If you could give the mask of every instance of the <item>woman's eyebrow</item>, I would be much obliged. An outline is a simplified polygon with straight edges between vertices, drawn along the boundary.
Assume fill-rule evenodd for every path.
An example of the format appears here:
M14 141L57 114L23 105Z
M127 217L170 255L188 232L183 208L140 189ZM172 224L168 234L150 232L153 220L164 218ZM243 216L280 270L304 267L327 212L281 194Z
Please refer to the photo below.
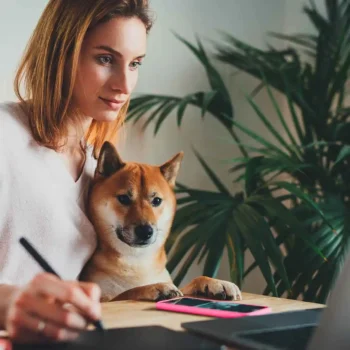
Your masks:
M108 46L104 45L100 45L93 48L96 49L101 49L109 52L115 55L115 56L122 57L124 56L119 52L115 50ZM147 55L144 54L140 55L134 58L134 59L138 58L142 58L146 56Z

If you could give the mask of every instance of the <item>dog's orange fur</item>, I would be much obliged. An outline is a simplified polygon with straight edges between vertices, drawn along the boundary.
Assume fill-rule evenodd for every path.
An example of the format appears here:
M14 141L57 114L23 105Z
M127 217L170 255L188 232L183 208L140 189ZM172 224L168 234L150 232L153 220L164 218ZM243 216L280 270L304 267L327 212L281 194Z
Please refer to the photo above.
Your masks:
M99 157L94 180L89 198L89 213L96 230L98 241L97 249L84 268L80 276L82 280L93 281L100 285L102 292L101 301L119 300L123 299L156 300L184 295L198 295L222 299L229 299L240 297L240 293L237 287L232 283L204 277L199 277L186 286L181 291L174 285L166 268L167 260L164 245L169 233L176 209L176 200L173 189L183 155L181 152L161 166L156 166L122 161L113 145L105 142ZM160 204L156 205L159 201L157 197L162 200Z

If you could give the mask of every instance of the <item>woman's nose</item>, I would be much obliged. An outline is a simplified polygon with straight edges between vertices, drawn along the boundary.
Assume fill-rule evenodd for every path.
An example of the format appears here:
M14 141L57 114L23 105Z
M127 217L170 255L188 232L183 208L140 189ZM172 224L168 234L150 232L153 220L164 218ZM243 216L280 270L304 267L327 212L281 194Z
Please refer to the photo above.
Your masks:
M132 90L132 79L131 75L128 71L122 70L114 74L111 83L111 88L116 91L120 93L128 95L131 94Z

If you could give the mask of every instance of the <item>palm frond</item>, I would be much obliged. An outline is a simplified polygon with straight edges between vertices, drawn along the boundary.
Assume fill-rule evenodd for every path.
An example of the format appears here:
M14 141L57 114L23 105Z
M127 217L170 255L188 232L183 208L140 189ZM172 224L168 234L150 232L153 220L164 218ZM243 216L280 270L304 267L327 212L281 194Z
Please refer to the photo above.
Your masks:
M258 267L267 283L264 293L319 302L325 301L340 270L350 245L350 180L349 157L350 109L347 105L348 83L350 68L350 2L346 0L325 0L326 12L320 11L312 1L304 7L304 12L316 30L315 34L300 33L292 35L272 33L272 37L288 42L288 48L280 50L269 44L266 49L256 48L227 33L223 34L223 42L216 45L216 59L256 78L259 84L246 99L255 115L268 132L268 136L235 120L229 91L199 39L193 44L176 34L177 38L193 53L203 67L210 85L209 91L200 91L180 97L161 95L144 95L132 99L127 119L136 122L142 120L144 128L154 125L155 135L170 115L176 117L178 126L182 126L190 106L198 108L202 117L208 115L224 126L229 134L231 144L240 149L243 156L231 158L229 173L234 175L233 181L240 183L245 192L232 193L199 153L194 150L203 172L215 186L215 191L192 188L178 183L176 189L178 207L171 232L166 243L166 250L169 254L168 270L176 275L174 281L179 285L194 263L204 262L203 274L215 277L226 250L228 254L230 279L242 287L245 276ZM254 97L262 88L266 91L278 120L278 126L259 106ZM247 268L244 263L246 251L251 251L255 261ZM283 95L287 108L283 108L276 97L276 91ZM236 131L248 136L248 141L241 142Z

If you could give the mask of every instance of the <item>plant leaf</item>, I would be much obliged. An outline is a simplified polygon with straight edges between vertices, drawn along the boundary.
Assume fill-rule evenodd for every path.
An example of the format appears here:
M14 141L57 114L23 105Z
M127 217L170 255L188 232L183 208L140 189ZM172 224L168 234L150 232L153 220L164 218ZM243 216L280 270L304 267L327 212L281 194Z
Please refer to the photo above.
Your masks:
M194 152L197 158L200 162L204 169L206 173L212 181L219 191L227 195L230 195L230 193L227 189L222 183L217 176L204 160L196 150L194 150Z

